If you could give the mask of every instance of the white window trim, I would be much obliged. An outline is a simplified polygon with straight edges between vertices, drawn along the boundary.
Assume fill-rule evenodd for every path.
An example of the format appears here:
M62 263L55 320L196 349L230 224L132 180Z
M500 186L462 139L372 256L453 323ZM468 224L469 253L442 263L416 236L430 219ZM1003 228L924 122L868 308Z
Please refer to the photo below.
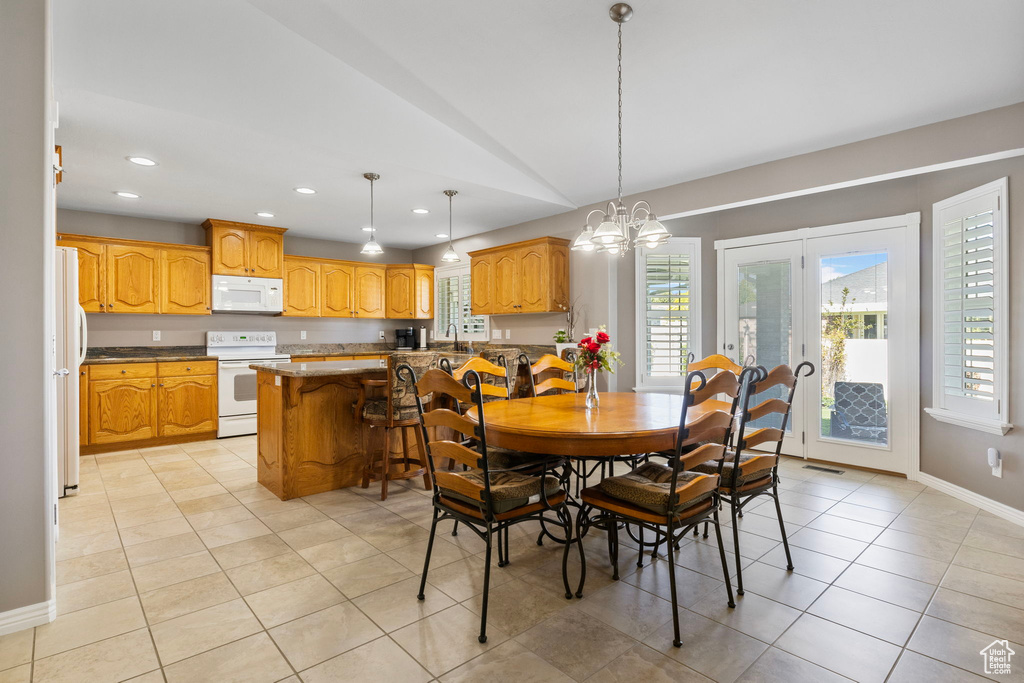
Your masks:
M1005 177L934 204L932 218L933 246L932 262L933 276L933 357L932 361L933 407L925 408L925 412L937 420L963 427L1003 436L1014 426L1008 421L1009 411L1010 348L1009 343L1009 254L1008 183ZM942 212L946 209L995 192L997 195L997 205L993 223L993 232L995 245L994 302L995 311L994 354L996 362L994 377L994 394L996 409L993 417L973 415L947 407L944 390L943 338L944 330L942 312L943 305Z
M446 330L440 329L438 315L440 311L438 287L441 279L457 275L471 278L471 269L469 264L461 264L434 268L434 289L435 313L433 325L434 331L434 341L439 343L445 341L454 341L454 336L445 338ZM490 341L490 317L486 315L481 316L484 321L484 331L479 334L472 334L464 333L461 329L461 300L460 303L460 324L459 341ZM461 297L462 289L460 285L459 293Z
M645 381L643 371L646 366L645 311L645 301L646 283L644 279L644 271L641 266L644 255L657 252L682 253L689 251L691 255L691 275L690 350L697 359L701 358L701 258L701 237L672 237L659 247L653 248L638 246L635 250L635 307L636 311L635 324L635 363L636 371L634 392L643 393L683 393L683 377L679 378L678 385L652 383L650 380Z

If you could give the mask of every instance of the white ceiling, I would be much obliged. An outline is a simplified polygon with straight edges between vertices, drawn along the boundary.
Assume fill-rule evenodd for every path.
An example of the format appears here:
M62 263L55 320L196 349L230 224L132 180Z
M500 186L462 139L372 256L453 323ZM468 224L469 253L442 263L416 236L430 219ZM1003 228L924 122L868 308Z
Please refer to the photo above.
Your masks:
M57 198L61 207L196 222L211 217L284 226L299 235L359 242L369 218L367 171L378 171L376 221L383 246L414 247L436 243L447 226L446 188L460 190L455 200L455 237L478 233L607 199L615 194L615 26L606 16L610 0L431 0L173 0L54 0L54 63L66 172ZM1018 0L774 0L770 1L634 0L635 16L624 28L625 190L628 194L1024 101L1024 4ZM151 156L160 166L145 169L124 161L127 155ZM319 194L302 197L292 189L313 186ZM136 191L140 200L120 199L116 190ZM253 214L263 209L277 214L266 222ZM427 217L410 213L419 205L432 210Z

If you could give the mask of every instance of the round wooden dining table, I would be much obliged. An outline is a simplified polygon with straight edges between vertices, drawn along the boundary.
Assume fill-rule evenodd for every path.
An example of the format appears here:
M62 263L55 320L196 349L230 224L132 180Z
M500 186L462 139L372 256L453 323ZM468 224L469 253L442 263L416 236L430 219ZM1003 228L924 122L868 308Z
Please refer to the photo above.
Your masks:
M600 394L600 407L587 411L585 393L569 393L491 402L484 405L485 435L488 445L522 451L580 458L603 458L661 451L673 448L679 427L683 397L675 394L609 392ZM690 407L686 421L691 422L708 411L701 405ZM467 411L466 417L475 417L474 411Z

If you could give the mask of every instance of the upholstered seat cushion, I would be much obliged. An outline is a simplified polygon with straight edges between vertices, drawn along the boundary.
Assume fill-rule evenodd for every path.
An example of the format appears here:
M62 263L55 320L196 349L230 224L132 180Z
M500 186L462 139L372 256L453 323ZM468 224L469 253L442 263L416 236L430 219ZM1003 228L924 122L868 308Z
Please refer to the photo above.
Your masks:
M363 406L362 419L368 421L382 422L387 420L387 399L367 399ZM394 407L394 419L399 421L419 419L418 408L414 405L410 407Z
M546 461L553 461L556 457L488 446L487 451L489 468L506 470L516 468L540 467Z
M740 471L735 486L740 487L747 483L764 477L769 474L774 464L774 456L769 457L762 454L747 454L740 457ZM735 452L728 452L723 463L721 486L727 488L733 486L735 474ZM693 467L693 471L711 474L718 472L718 461L709 461Z
M532 476L511 472L490 473L490 489L494 513L503 513L515 508L540 501L542 490L541 477ZM484 487L484 478L481 470L470 470L455 474L482 488ZM485 505L479 500L474 500L462 494L442 487L441 491L444 496L459 500L481 508ZM559 491L559 482L555 477L544 477L544 494L549 498Z
M604 479L599 486L602 491L608 495L626 501L655 512L667 514L672 472L672 468L655 463L647 463L627 474ZM677 509L687 508L703 501L712 496L713 492L709 490L689 498L685 487L690 483L707 475L690 471L678 472L677 481L677 490L680 494Z

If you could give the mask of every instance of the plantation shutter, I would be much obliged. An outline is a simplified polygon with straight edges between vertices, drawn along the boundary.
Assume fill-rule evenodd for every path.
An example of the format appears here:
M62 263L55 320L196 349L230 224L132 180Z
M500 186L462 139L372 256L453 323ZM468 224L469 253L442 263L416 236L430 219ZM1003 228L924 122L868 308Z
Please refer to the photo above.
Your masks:
M691 243L670 243L658 248L641 248L638 261L638 272L640 320L639 340L641 347L640 359L641 369L640 385L663 386L681 385L686 372L689 352L695 346L694 285L694 263L697 253Z
M435 318L437 322L437 331L443 335L452 322L459 326L460 299L459 283L460 279L458 275L437 278L437 289Z
M435 279L437 291L435 302L435 337L444 337L449 325L453 323L457 326L460 339L485 339L487 333L486 318L482 316L473 316L471 310L471 274L468 266L435 271Z

